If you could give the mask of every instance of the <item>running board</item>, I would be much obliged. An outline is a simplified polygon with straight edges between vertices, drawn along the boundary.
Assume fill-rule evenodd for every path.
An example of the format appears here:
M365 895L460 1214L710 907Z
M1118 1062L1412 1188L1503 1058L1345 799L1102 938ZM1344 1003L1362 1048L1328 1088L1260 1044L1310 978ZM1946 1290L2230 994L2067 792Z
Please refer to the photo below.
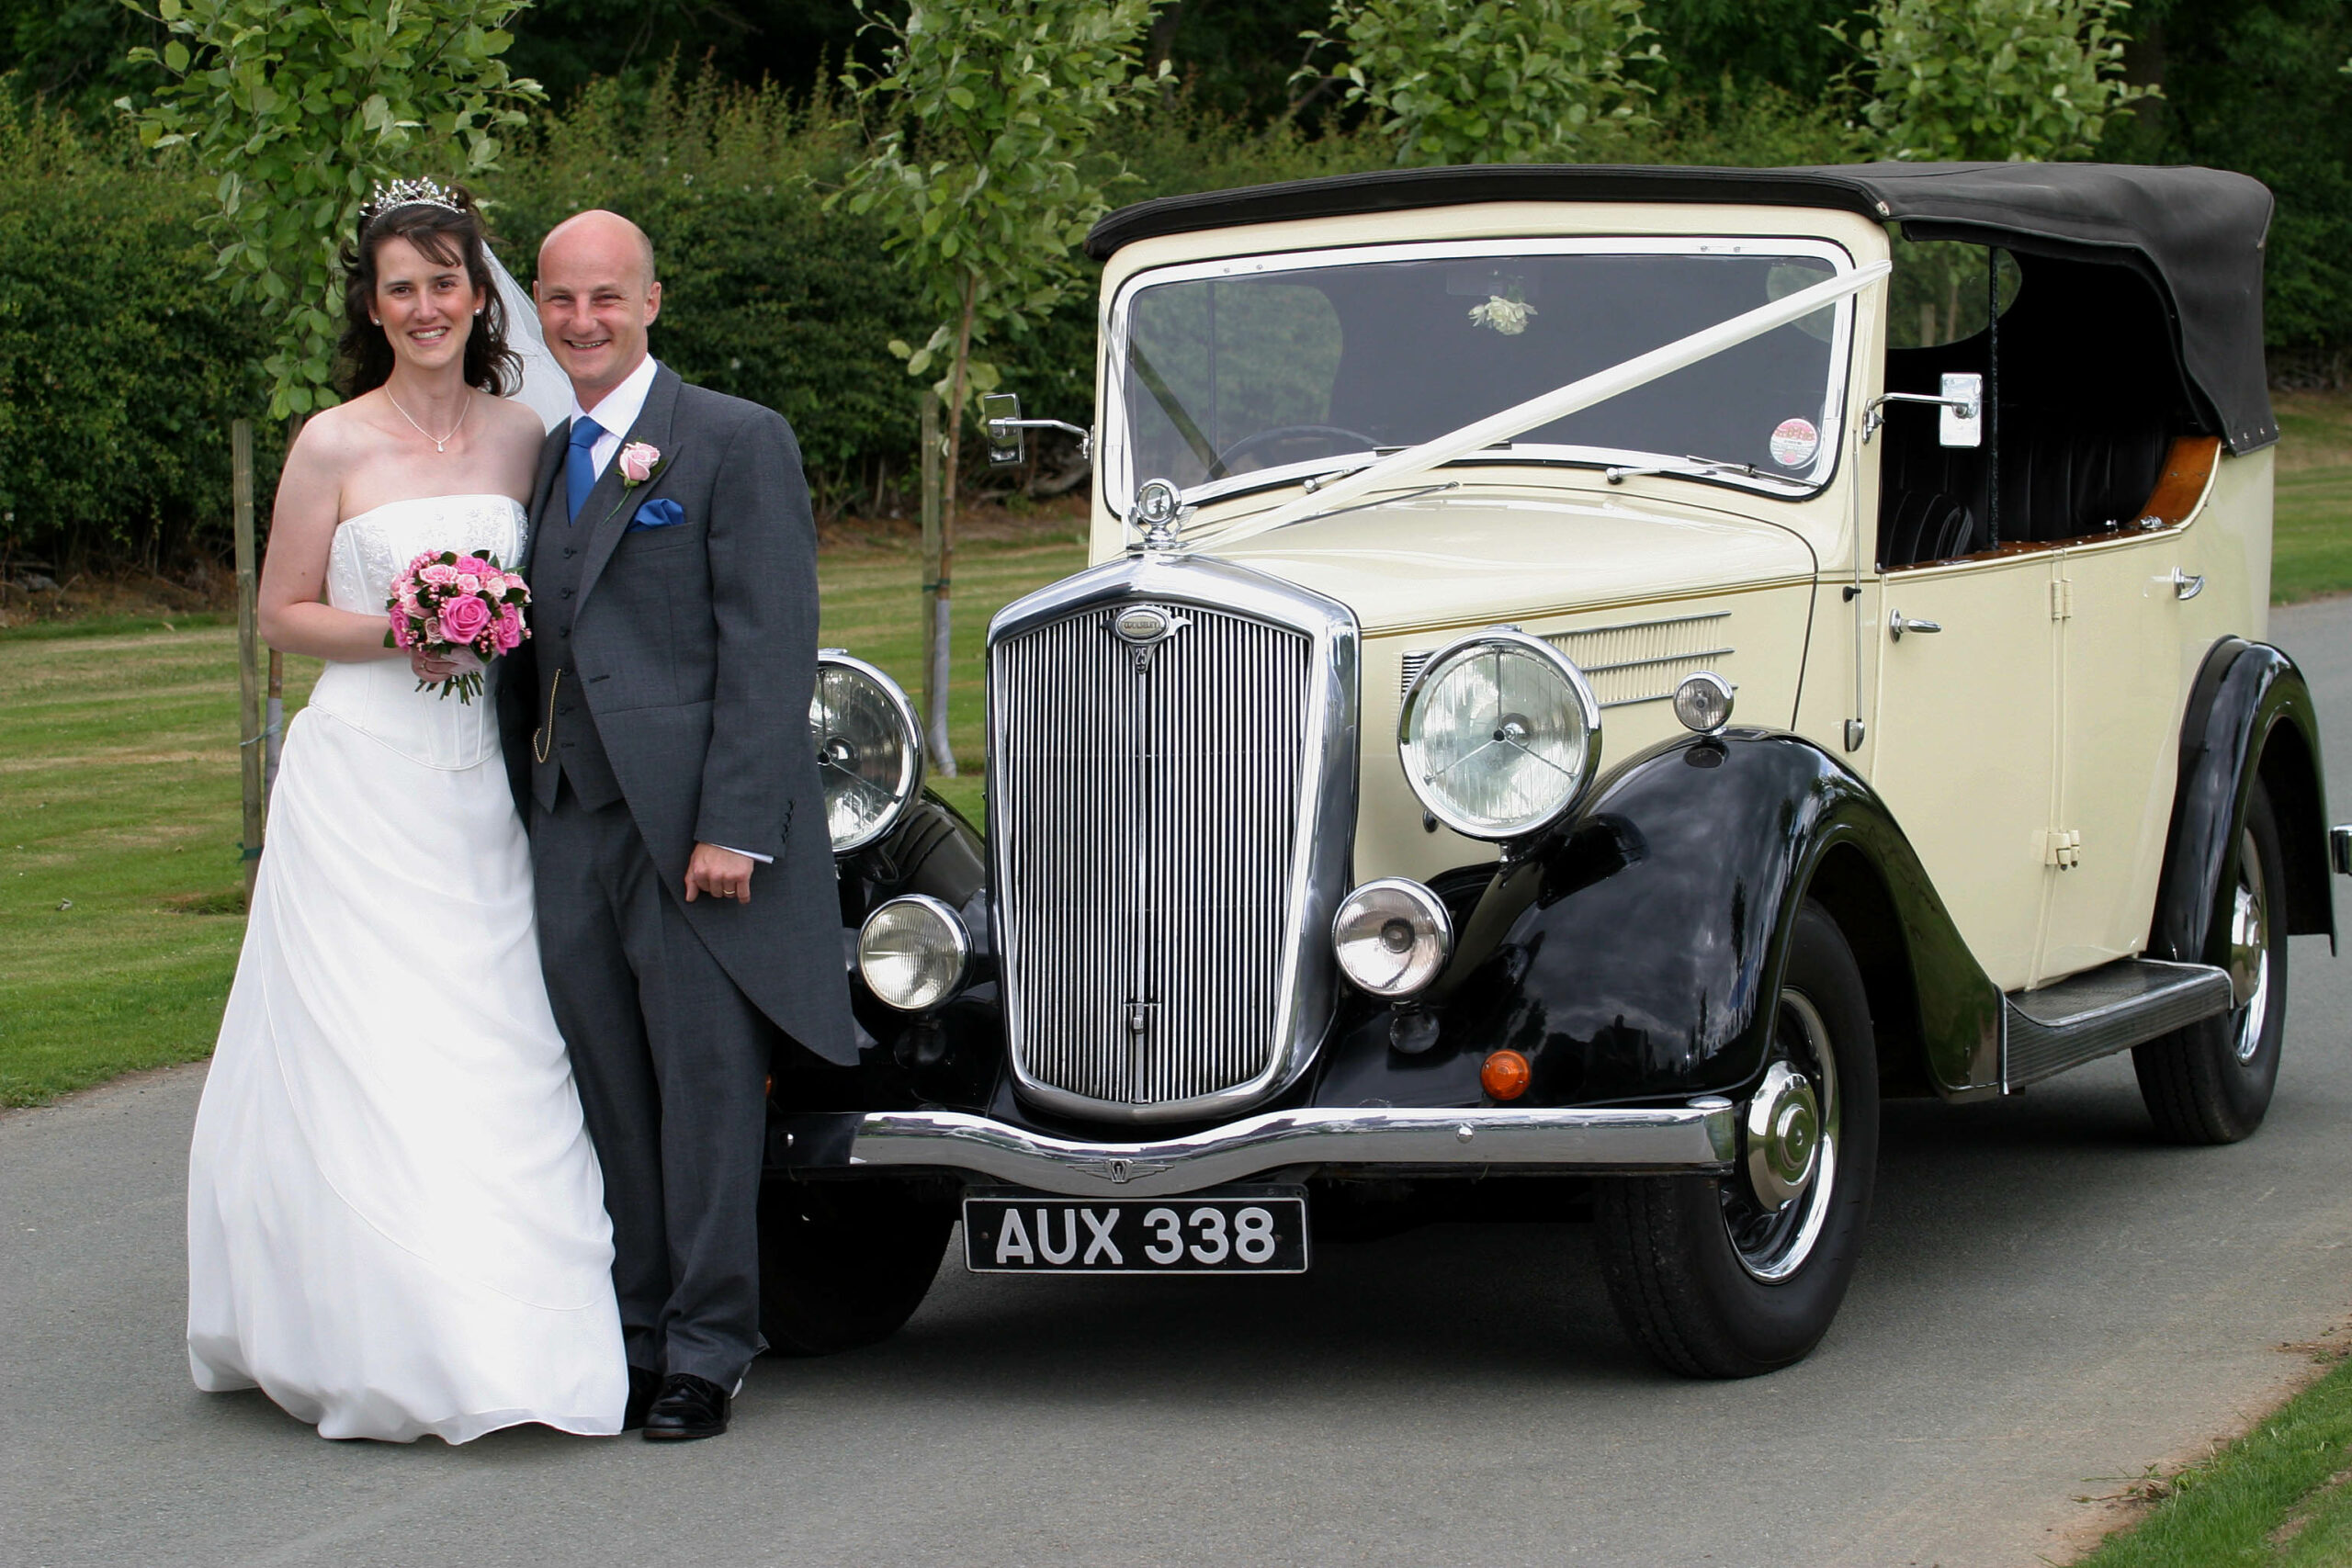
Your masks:
M2004 1000L2004 1090L2012 1090L2227 1011L2233 1003L2228 973L2210 965L2128 958L2075 976L2041 989L2008 994Z

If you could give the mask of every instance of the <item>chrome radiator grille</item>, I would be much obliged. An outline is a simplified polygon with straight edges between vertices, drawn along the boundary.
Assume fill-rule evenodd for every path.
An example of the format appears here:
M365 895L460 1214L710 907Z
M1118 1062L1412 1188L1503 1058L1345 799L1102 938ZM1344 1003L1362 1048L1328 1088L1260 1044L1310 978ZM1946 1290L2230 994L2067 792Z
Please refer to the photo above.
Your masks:
M1261 1080L1285 1048L1287 991L1295 979L1302 810L1306 775L1320 769L1312 714L1315 639L1293 628L1201 605L1129 599L1079 610L1007 636L990 649L990 806L1007 1021L1015 1060L1027 1082L1104 1108L1172 1106ZM1113 628L1141 604L1160 613L1171 629L1155 642L1132 644Z

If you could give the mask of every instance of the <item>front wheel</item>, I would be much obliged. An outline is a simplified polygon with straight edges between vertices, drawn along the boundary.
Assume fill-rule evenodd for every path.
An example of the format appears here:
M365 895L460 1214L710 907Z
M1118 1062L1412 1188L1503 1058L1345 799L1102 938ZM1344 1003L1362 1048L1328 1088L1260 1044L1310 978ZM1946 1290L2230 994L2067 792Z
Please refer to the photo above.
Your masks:
M1660 1362L1688 1376L1746 1377L1773 1371L1804 1358L1822 1337L1840 1305L1856 1263L1873 1185L1879 1107L1874 1039L1864 985L1850 949L1826 910L1808 900L1798 910L1775 1014L1766 1073L1743 1118L1741 1159L1731 1176L1623 1179L1598 1183L1595 1204L1600 1257L1611 1301L1629 1333Z
M2233 868L2226 965L2233 987L2232 1010L2136 1048L2132 1058L2144 1101L2160 1133L2170 1141L2190 1145L2220 1145L2242 1140L2260 1126L2271 1100L2279 1064L2286 1006L2287 964L2283 900L2285 871L2276 819L2266 789L2257 782L2252 793Z
M759 1210L761 1328L773 1352L795 1357L833 1354L877 1342L897 1332L922 1303L936 1273L953 1223L952 1206L894 1182L876 1180L805 1182L772 1178L763 1184Z

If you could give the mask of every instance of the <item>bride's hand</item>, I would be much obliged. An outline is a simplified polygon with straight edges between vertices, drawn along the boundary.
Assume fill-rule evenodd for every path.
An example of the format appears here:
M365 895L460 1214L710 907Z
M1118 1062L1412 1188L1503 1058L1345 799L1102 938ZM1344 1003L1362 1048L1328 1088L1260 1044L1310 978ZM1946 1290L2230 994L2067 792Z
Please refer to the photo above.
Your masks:
M480 661L463 653L436 657L419 648L410 650L411 668L419 681L437 683L481 669Z

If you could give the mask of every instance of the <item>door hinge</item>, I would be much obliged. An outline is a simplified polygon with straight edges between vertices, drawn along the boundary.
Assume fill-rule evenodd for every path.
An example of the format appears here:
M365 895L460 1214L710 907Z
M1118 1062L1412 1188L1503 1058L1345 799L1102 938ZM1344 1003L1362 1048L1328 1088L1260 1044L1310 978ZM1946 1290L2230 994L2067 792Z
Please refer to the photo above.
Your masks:
M2079 863L2083 834L2077 829L2045 829L2036 835L2041 847L2042 863L2062 869L2071 869Z
M2064 620L2072 616L2074 597L2072 580L2057 579L2051 581L2051 613L2052 620Z

